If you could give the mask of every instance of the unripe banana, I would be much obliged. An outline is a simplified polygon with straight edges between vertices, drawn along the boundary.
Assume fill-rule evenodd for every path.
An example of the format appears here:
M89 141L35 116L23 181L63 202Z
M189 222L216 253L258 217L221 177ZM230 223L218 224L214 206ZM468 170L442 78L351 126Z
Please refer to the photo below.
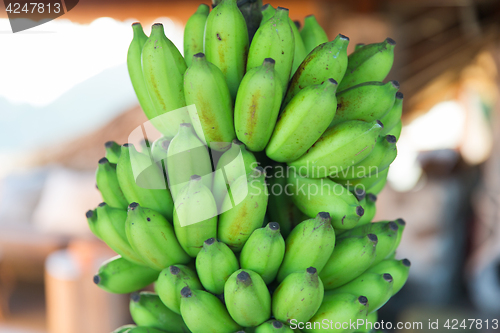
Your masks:
M205 240L211 238L217 237L217 216L218 214L216 202L209 188L204 185L201 176L193 175L188 183L179 193L175 203L175 207L173 223L176 237L185 252L192 257L195 257L201 249Z
M293 203L292 194L288 189L286 176L284 175L275 175L269 179L269 202L266 214L270 220L279 223L280 231L284 238L288 237L292 229L301 222L309 218Z
M130 329L138 327L135 325L130 324L128 325L124 325L114 330L112 333L126 333L130 331Z
M96 210L89 210L86 212L86 216L89 228L94 235L98 238L102 240L102 239L98 232L97 227L97 215L95 211Z
M151 154L154 160L155 161L159 164L161 164L163 170L165 170L164 168L166 163L167 162L162 160L166 160L167 156L168 147L170 144L170 139L166 137L162 136L153 142L151 149Z
M98 233L101 239L114 251L130 262L141 265L145 265L142 259L133 249L129 243L126 234L125 227L125 223L127 216L127 211L120 209L111 207L105 203L101 203L95 210L95 215L97 215L97 220L95 225Z
M363 328L358 326L355 332L358 333L367 333L371 332L374 333L375 331L376 330L372 327L374 326L378 319L378 313L376 310L365 317L360 319L363 319L365 324Z
M293 333L294 331L287 325L277 320L270 320L260 325L255 329L255 333Z
M356 51L361 48L365 46L367 44L363 43L357 43L355 46L355 51Z
M364 225L370 223L373 219L376 213L376 204L377 196L371 193L368 193L364 199L360 203L364 210L364 214L363 215L360 219L357 225L358 226Z
M260 275L265 283L269 284L275 279L285 254L285 242L280 232L280 225L276 222L270 222L266 227L255 230L248 239L242 249L239 259L242 268L254 271Z
M187 111L184 107L186 106L183 88L183 75L187 68L185 61L179 51L171 41L165 36L163 24L158 23L153 24L150 37L144 45L142 52L142 66L147 89L149 92L153 105L156 111L156 117L151 119L151 123L164 135L170 138L174 137L178 130L181 123L186 123L190 122L189 116ZM167 113L169 113L168 117L158 117Z
M225 307L217 297L203 290L192 290L188 287L184 287L181 292L181 314L187 326L192 333L232 333L242 328L231 317Z
M295 46L294 51L294 55L292 67L291 75L292 77L302 62L306 57L308 53L305 46L299 31L299 27L295 23L301 23L297 21L293 21L289 17L289 23L291 27L293 33ZM269 4L267 4L262 7L263 18L261 22L261 25L270 19L276 13L276 9Z
M173 201L170 193L167 188L165 179L163 173L156 164L151 162L150 158L143 154L138 152L132 144L124 144L121 149L121 154L117 164L117 176L120 187L128 203L136 202L144 206L154 209L160 213L170 221L172 221L173 211Z
M393 251L395 251L399 245L402 239L403 232L405 228L406 224L406 222L401 218L399 218L394 221L398 226L398 231L397 238L395 244L393 248Z
M141 265L135 264L124 259L120 256L116 256L103 263L99 269L98 272L93 278L94 283L107 292L121 294L130 293L142 289L155 281L158 277L160 271Z
M195 13L190 17L186 23L184 31L184 39L183 43L184 49L184 56L186 63L188 67L190 66L194 55L200 52L203 52L204 40L204 34L207 18L209 14L210 9L208 5L204 4L200 4L197 9ZM188 106L191 103L187 102Z
M369 155L375 144L383 125L378 121L368 122L354 120L344 122L328 129L305 154L296 160L288 164L296 170L298 170L301 175L313 178L322 178L335 175L346 168L361 161Z
M272 299L272 312L275 318L283 322L290 323L294 320L298 322L306 322L317 312L323 300L324 291L323 284L318 275L316 268L311 267L294 273L287 276L274 292Z
M196 53L192 58L192 62L184 76L184 91L186 102L193 126L198 136L202 142L207 143L209 147L218 151L224 151L228 149L232 140L236 138L233 120L233 107L231 95L223 73L218 67L208 61L203 53ZM190 106L194 104L195 107Z
M207 60L217 66L225 76L233 101L235 100L237 91L240 83L244 75L249 46L248 32L245 20L237 5L237 0L222 0L210 13L207 19L205 33L205 42L204 47Z
M396 244L398 231L398 225L394 222L381 221L360 226L347 231L338 236L339 240L344 238L351 237L363 237L368 234L374 234L378 237L378 242L376 248L376 257L372 264L375 265L383 260L389 254L394 251L394 245Z
M332 255L331 255L319 276L323 282L325 290L330 290L338 287L354 279L368 269L375 259L376 252L376 248L378 240L376 234L369 234L363 237L352 237L339 239L336 244Z
M345 76L339 86L339 91L341 91L361 83L372 81L383 81L386 77L392 67L394 58L394 48L396 43L392 38L388 38L383 42L366 45L360 48L356 49L353 53L349 55L347 71Z
M159 271L174 264L187 264L191 259L182 248L176 238L174 233L174 229L170 222L165 219L161 214L151 209L143 207L136 203L130 203L126 221L126 233L128 241L137 254L139 254L147 265Z
M191 124L185 123L180 125L179 131L170 143L167 153L167 169L169 188L175 201L181 189L185 187L193 175L198 175L202 177L202 182L210 191L212 187L212 168L210 156L207 148L203 143L196 135Z
M367 272L380 274L389 273L393 278L393 283L392 296L399 292L406 282L407 281L411 264L408 259L396 260L392 259L390 260L385 260L372 267L367 270Z
M332 219L332 224L335 229L349 229L353 228L364 214L364 210L354 195L343 186L334 182L329 179L315 179L302 177L293 172L290 172L287 181L290 188L288 193L292 193L292 199L295 205L305 214L311 218L315 217L319 211L325 211L329 213Z
M271 58L265 58L261 66L250 69L245 75L239 87L235 103L234 118L234 122L238 139L245 144L248 149L252 151L260 151L264 150L270 139L274 129L280 108L283 94L282 87L279 76L275 68L275 61Z
M385 135L391 131L401 120L403 103L403 93L398 91L395 96L395 101L392 107L388 113L379 120L385 125L380 135Z
M355 191L357 189L361 189L367 192L377 193L372 189L378 184L385 181L388 175L389 169L387 166L384 170L378 172L372 175L361 178L349 179L350 180L336 179L334 180L346 187L351 191Z
M227 245L213 238L205 240L202 250L198 254L196 258L196 270L203 287L208 291L215 294L219 294L223 293L225 283L231 274L239 269L238 261L234 253L229 248Z
M137 22L132 24L133 34L133 38L128 49L127 58L127 66L130 79L139 103L147 118L152 119L157 116L157 114L148 90L143 72L142 63L142 51L144 46L148 39L144 32L141 24ZM115 161L110 163L116 163Z
M402 122L400 119L395 126L386 134L388 135L392 135L396 137L396 140L399 140L400 134L401 136L402 126Z
M342 286L328 292L332 294L339 294L348 293L356 295L356 294L360 294L369 299L368 309L368 313L378 310L381 307L389 300L392 295L393 287L393 279L391 275L387 273L382 274L366 272L357 277L357 278Z
M225 303L229 313L236 323L244 327L251 327L260 325L271 317L271 296L264 281L259 274L251 270L240 269L231 275L225 284L224 289L224 293Z
M159 275L158 279L155 284L155 290L163 303L166 306L175 313L180 314L181 291L186 285L193 290L203 289L201 284L195 271L187 266L183 265L173 265L164 269Z
M323 268L332 254L335 244L335 233L331 223L331 218L329 213L325 212L320 212L315 218L304 221L295 227L285 241L286 247L285 255L277 276L277 281L280 282L293 272L300 271L312 266L320 273ZM303 250L307 248L307 252Z
M380 179L371 186L371 187L366 189L366 191L367 191L376 195L377 195L382 191L385 186L387 182L387 178L389 170L389 168L386 169L386 170L378 174L378 179Z
M257 165L257 161L253 153L247 150L244 144L238 140L233 140L231 148L222 154L217 163L213 184L213 194L219 209L220 210L224 199L228 192L229 186L238 178L251 172Z
M265 181L266 175L262 168L257 167L251 173L240 177L232 183L229 191L224 200L222 207L223 213L219 216L218 235L219 239L230 247L234 252L239 252L253 231L262 226L268 202L268 193L267 186Z
M333 41L319 45L314 50L310 52L294 74L290 82L283 105L287 105L300 90L312 85L320 84L329 78L332 78L338 82L342 80L347 67L347 47L350 39L346 36L339 34Z
M319 45L325 43L329 41L327 34L317 21L314 15L310 15L305 17L304 21L304 25L300 33L306 49L306 53L309 53L315 48Z
M109 163L108 158L101 158L98 163L98 167L96 173L96 183L99 190L104 201L108 204L113 207L125 209L128 205L127 201L119 185L116 172L116 165Z
M288 104L283 111L279 118L269 143L266 149L267 156L276 161L281 162L290 162L296 160L310 149L328 127L335 114L336 106L336 94L337 82L333 79L328 79L324 83L316 85L309 86L301 90Z
M397 155L396 138L390 134L386 136L380 136L377 141L371 153L364 159L360 162L343 170L337 175L335 175L334 180L340 179L343 180L352 180L358 178L362 178L374 175L386 169L393 162Z
M370 303L370 299L364 296L359 296L360 292L350 293L343 293L335 294L327 292L329 293L325 293L324 300L318 311L306 326L302 330L303 332L312 333L328 331L329 332L344 332L348 333L354 331L352 330L343 328L339 329L335 329L336 325L342 327L343 323L348 323L352 321L355 321L359 318L366 317L367 311Z
M337 110L334 118L330 125L331 126L350 120L360 120L368 122L374 121L382 118L389 112L394 104L396 93L399 88L399 83L396 81L389 81L388 83L376 82L366 82L352 87L348 89L344 90L337 94Z
M129 307L131 316L134 321L138 326L145 327L150 327L173 333L187 333L189 331L182 318L180 315L172 311L163 304L158 295L150 292L132 293Z
M280 7L278 7L273 17L260 26L255 35L249 50L246 70L248 71L253 68L260 66L263 62L265 58L271 58L275 60L275 69L280 79L283 94L285 93L289 81L293 63L295 44L293 33L288 15L288 9Z
M106 153L105 156L111 164L117 164L121 153L121 146L116 143L117 142L112 141L108 141L104 144Z

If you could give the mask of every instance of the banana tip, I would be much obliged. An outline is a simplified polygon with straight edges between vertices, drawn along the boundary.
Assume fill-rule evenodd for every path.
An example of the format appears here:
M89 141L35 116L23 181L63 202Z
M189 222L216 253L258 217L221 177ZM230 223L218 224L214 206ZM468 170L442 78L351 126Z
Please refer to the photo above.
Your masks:
M300 30L302 26L301 22L297 20L294 20L293 22L298 30Z
M369 240L375 243L379 242L378 241L378 237L374 234L371 233L366 236L370 239Z
M216 238L210 238L206 240L203 242L207 245L211 245L214 244L216 240L214 239Z
M190 178L191 181L199 181L203 178L201 176L197 175L192 175Z
M105 164L109 162L107 158L105 157L101 158L98 162L98 164Z
M400 85L398 81L394 80L393 80L391 81L390 81L393 86L395 89L399 89L400 87Z
M330 77L327 81L332 84L334 85L338 85L338 83L335 79L331 78Z
M102 202L98 204L98 207L103 207L107 205L105 202Z
M272 326L277 329L281 329L283 327L283 323L282 323L279 321L275 320L274 322L273 320Z
M130 209L132 210L136 209L139 205L138 203L134 202L132 202L129 206Z
M351 39L349 37L342 34L339 34L339 37L341 40L348 41Z
M366 296L359 296L358 299L359 303L363 305L367 305L368 304L368 300Z
M330 219L330 214L327 212L319 212L317 216L322 219Z
M274 231L280 230L280 226L279 223L275 222L272 222L268 223L268 228Z
M397 140L395 136L391 135L387 135L386 138L387 142L393 144L397 142Z
M141 25L141 23L139 22L135 22L130 25L133 27L139 25Z
M201 52L197 53L194 55L192 56L195 58L205 58L205 54Z
M396 91L396 96L395 94L396 99L402 99L404 98L404 94L403 93L398 91L397 93Z
M113 141L108 141L104 144L105 148L112 148L116 143Z
M402 264L407 267L410 267L411 266L411 262L407 259L406 258L402 260Z
M275 65L275 60L272 58L265 58L263 63L266 64Z
M364 190L360 188L356 188L354 192L354 194L356 197L358 201L362 201L365 198L366 194L365 190Z
M398 226L396 223L391 221L390 223L389 221L389 228L394 231L397 231L399 227Z
M237 279L241 282L247 282L251 280L249 273L243 270L237 275Z
M288 11L290 10L288 8L282 7L277 7L277 11L280 11L278 10L283 11L289 12Z
M126 143L122 145L124 146L122 147L131 147L134 145L130 143Z
M311 274L315 274L317 273L317 269L313 267L310 267L306 269L307 273Z
M370 201L375 202L377 201L377 196L375 194L369 193L368 192L367 197Z
M175 276L179 274L180 273L180 269L177 266L173 265L169 267L169 270L171 274Z
M136 292L133 292L130 296L131 301L135 302L136 303L140 301L140 294Z
M364 215L364 210L362 206L357 206L356 209L356 214L360 217Z
M379 120L376 120L377 124L382 128L384 127L383 123Z
M391 283L389 282L393 282L393 278L391 274L387 273L384 273L383 275L383 279L388 282Z
M100 283L101 279L99 275L97 273L95 276L94 274L93 281L96 285Z
M396 41L393 39L389 37L384 40L390 45L394 46L396 45Z
M406 224L406 222L401 218L397 218L395 222L399 225L401 226L405 226Z
M192 292L190 288L186 286L187 287L182 288L181 292L181 296L184 298L190 298L192 296Z
M86 218L92 218L94 214L95 213L91 210L88 210L86 213Z

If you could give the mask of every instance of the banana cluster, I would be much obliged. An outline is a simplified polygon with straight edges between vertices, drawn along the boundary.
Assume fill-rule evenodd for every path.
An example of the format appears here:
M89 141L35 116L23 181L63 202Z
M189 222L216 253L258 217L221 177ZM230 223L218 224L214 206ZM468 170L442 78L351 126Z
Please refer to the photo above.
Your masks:
M142 109L162 136L153 142L146 141L138 150L130 143L119 145L112 141L105 143L106 154L98 163L96 182L104 202L86 214L90 230L119 255L102 264L93 282L110 293L131 293L130 313L136 325L124 325L113 332L221 333L314 332L337 330L336 325L361 319L368 325L377 321L377 310L402 288L408 278L410 261L394 259L406 223L402 220L372 222L376 213L377 196L385 186L389 167L397 155L396 144L400 134L403 96L396 81L384 82L393 64L395 42L389 38L380 43L357 45L353 53L347 54L349 38L339 33L331 42L313 15L306 17L302 28L290 19L288 9L269 5L259 8L252 2L238 4L236 0L216 0L212 9L203 3L187 22L184 34L184 56L165 35L162 24L153 24L149 38L139 22L132 25L134 36L129 48L127 60L130 77ZM342 329L343 333L368 332L365 326L354 329ZM140 291L153 283L155 292Z

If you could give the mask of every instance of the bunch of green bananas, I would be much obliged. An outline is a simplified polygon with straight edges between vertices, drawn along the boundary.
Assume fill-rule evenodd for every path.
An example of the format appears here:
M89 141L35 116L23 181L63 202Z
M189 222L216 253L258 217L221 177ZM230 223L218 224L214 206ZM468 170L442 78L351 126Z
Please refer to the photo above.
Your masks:
M380 43L357 46L354 52L347 56L348 37L340 34L331 41L313 16L306 16L302 30L292 21L286 8L263 5L258 1L214 0L213 9L203 3L187 22L184 34L184 56L165 35L161 24L153 24L149 38L138 23L132 24L134 35L127 58L130 77L142 109L162 136L153 142L146 141L138 151L132 143L120 145L112 141L105 143L106 154L98 163L96 182L104 202L86 214L90 230L119 255L101 266L93 282L110 293L131 293L130 312L135 324L118 328L115 332L231 333L236 332L315 332L335 330L335 324L363 319L366 324L377 321L377 310L402 288L408 277L410 261L394 259L405 227L404 220L374 222L377 196L385 185L389 167L397 155L396 144L401 131L402 95L397 81L383 83L392 66L395 42L389 38ZM368 332L364 327L357 329L342 329L343 333ZM155 292L140 291L154 282Z

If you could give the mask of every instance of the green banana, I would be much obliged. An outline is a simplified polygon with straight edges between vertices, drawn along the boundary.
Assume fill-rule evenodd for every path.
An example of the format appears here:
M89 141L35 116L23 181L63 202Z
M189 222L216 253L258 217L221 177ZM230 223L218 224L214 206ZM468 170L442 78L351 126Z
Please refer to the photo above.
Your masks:
M96 173L96 183L99 190L104 201L111 206L118 208L126 209L128 205L127 201L119 185L116 172L116 165L109 162L107 158L101 158L98 163L98 167Z
M403 102L404 97L402 92L397 91L395 97L395 101L392 107L388 113L379 120L385 125L380 135L386 135L401 121Z
M394 259L395 255L395 253L401 241L404 229L405 229L406 223L403 219L399 218L394 221L397 225L398 226L397 235L395 243L390 252L385 258L386 259Z
M293 202L292 197L288 191L287 180L285 174L281 175L275 175L269 178L269 202L266 213L270 220L279 223L280 232L284 238L288 237L292 229L301 222L308 218Z
M175 203L175 207L173 223L176 237L185 252L192 257L196 256L203 246L204 241L209 238L215 238L217 235L217 216L218 214L216 202L209 188L204 185L201 176L193 175L188 183L179 193Z
M169 186L174 200L177 200L177 195L187 184L191 176L196 175L201 175L203 184L211 191L212 185L212 166L210 156L207 148L203 143L196 135L191 124L187 123L181 124L178 132L170 143L167 153L167 170Z
M86 212L86 216L89 228L94 235L98 238L102 240L102 239L97 229L97 215L95 211L96 210L89 210Z
M302 39L306 49L306 53L309 53L315 48L319 45L325 43L329 41L327 34L317 21L314 15L307 15L304 20L304 25L300 31L300 35Z
M125 259L133 263L141 265L145 265L141 257L136 253L128 242L125 230L125 223L127 216L127 211L120 209L111 207L105 203L102 203L96 208L95 212L97 219L95 226L100 237L111 249L120 255Z
M344 238L351 237L363 237L366 235L371 233L376 235L378 239L376 250L375 259L371 265L375 265L383 260L388 255L394 251L394 246L396 243L399 226L394 222L381 221L360 226L347 231L338 236L339 240Z
M220 242L214 238L210 238L205 241L202 249L198 254L196 258L196 270L199 278L204 288L208 291L215 294L219 294L223 293L225 284L230 275L239 269L238 261L235 255L226 244ZM182 304L181 306L181 313L182 311Z
M237 178L250 172L257 166L257 161L253 153L247 150L244 144L238 140L233 140L230 148L222 154L217 163L213 184L213 189L212 191L218 207L220 210L224 199L228 192L228 188Z
M265 284L269 284L275 279L285 254L285 242L282 235L280 233L280 225L276 222L269 222L266 227L257 229L252 233L243 247L239 258L240 264L243 269L247 269L260 274Z
M360 203L364 210L364 214L363 215L360 219L357 225L358 226L364 225L370 223L373 219L376 213L376 204L377 196L371 193L368 193L363 201L361 202Z
M364 319L364 326L363 328L358 326L355 332L358 333L365 333L374 332L373 324L374 326L378 319L378 313L379 312L375 311L366 316Z
M169 145L171 140L167 137L161 136L163 137L161 137L154 141L151 147L151 154L153 158L154 161L159 162L164 162L163 160L167 158L167 153ZM163 168L165 163L163 163L162 170Z
M371 175L360 178L350 179L346 180L340 179L335 179L336 182L346 187L351 191L355 190L360 188L368 192L375 192L371 189L382 181L386 180L388 174L389 168L387 167L379 172Z
M176 264L187 264L191 259L182 248L175 236L172 224L168 221L159 213L151 209L142 207L137 203L131 203L128 210L126 222L126 233L128 241L137 254L141 256L144 262L150 267L160 271L169 266Z
M357 294L361 294L369 299L368 309L368 313L378 310L381 307L389 300L392 295L394 285L392 276L387 273L382 274L367 272L365 272L353 280L346 284L328 292L334 294L339 294L348 293L356 295Z
M388 169L386 169L385 172L381 172L378 176L379 180L375 183L369 188L365 189L368 191L373 194L377 195L382 191L386 184L387 183Z
M173 211L173 201L170 193L166 186L165 179L163 173L158 167L156 163L152 163L149 157L137 151L133 145L129 144L124 144L121 149L121 153L116 168L118 183L128 203L136 202L159 212L170 221L172 221Z
M392 276L394 281L393 283L392 296L399 292L406 282L407 281L411 264L408 259L396 260L392 259L390 260L385 260L372 267L367 270L367 272L381 274L388 273Z
M240 83L244 75L249 46L248 32L245 20L237 5L237 0L222 0L209 14L206 22L204 47L207 60L217 66L225 76L233 101L235 100L237 91Z
M355 51L356 51L361 48L365 46L367 44L363 43L357 43L355 46Z
M253 68L260 66L263 62L265 58L271 58L275 60L275 70L280 79L283 95L286 91L292 68L295 48L295 43L293 33L288 15L288 9L280 7L279 6L272 17L261 25L255 34L248 53L247 67L246 68L248 72Z
M239 252L253 231L262 226L268 202L268 193L267 186L265 181L266 175L264 171L261 167L257 167L251 173L240 177L232 183L228 193L223 202L221 210L224 212L219 216L218 235L219 239L230 247L234 252Z
M395 102L396 93L399 88L399 83L396 81L389 81L388 83L376 82L366 82L342 91L337 94L337 110L334 118L329 127L331 127L343 122L351 120L360 120L368 122L378 120L385 116L391 109Z
M186 123L190 122L189 116L186 107L183 88L183 75L187 68L185 61L176 46L165 36L163 24L155 23L152 27L150 36L142 50L142 65L146 86L149 93L156 112L155 118L150 119L151 123L165 136L170 138L174 137L178 130L181 123ZM168 117L161 115L166 115L168 112Z
M143 72L142 63L142 51L144 46L148 39L144 32L141 24L137 22L132 24L133 34L133 38L128 49L127 58L127 66L130 79L140 105L147 118L152 119L158 115L149 93Z
M354 330L347 328L345 328L344 323L356 322L357 320L366 316L369 306L370 298L363 296L359 296L360 292L357 291L353 293L340 293L336 294L329 292L325 293L324 300L321 306L317 312L304 327L299 326L303 332L312 333L327 331L345 332L348 333Z
M112 141L108 141L104 144L105 148L105 156L108 160L109 162L113 164L117 164L119 158L121 153L121 146L116 143L117 142Z
M126 333L130 331L130 329L137 327L136 325L128 324L129 325L124 325L114 330L112 333Z
M330 290L338 287L354 279L368 269L375 259L378 237L374 234L368 234L363 237L352 237L339 239L336 244L333 253L322 270L319 275L324 284L325 290Z
M202 53L196 53L192 58L192 63L184 75L184 92L191 121L198 137L211 148L220 151L224 151L228 149L232 140L236 138L233 120L233 107L231 95L223 73L218 67L207 61L206 56Z
M172 311L163 304L158 295L150 292L132 293L129 307L131 316L135 323L139 326L157 328L157 329L171 333L189 333L189 330L180 315Z
M192 290L188 287L184 287L181 291L181 314L187 326L192 333L232 333L242 328L230 316L226 308L217 297L203 290Z
M400 119L395 126L386 134L388 135L392 135L396 137L396 140L399 140L400 134L401 136L402 126L402 122Z
M305 214L311 218L315 217L318 211L325 211L329 213L332 219L332 224L335 229L349 229L353 228L364 214L364 210L354 195L343 186L334 182L329 179L314 179L300 176L291 171L287 180L288 184L291 188L289 193L292 193L292 202Z
M269 143L266 149L267 156L276 161L281 162L290 162L296 160L310 149L328 127L335 114L336 104L336 94L337 82L333 79L328 79L324 83L310 86L303 89L290 101L283 111L279 118Z
M294 331L288 326L277 320L270 320L265 322L260 325L255 329L255 333L281 333L279 332L286 333L293 333Z
M295 46L294 51L294 56L292 66L291 76L293 76L296 71L302 62L306 57L308 53L305 46L299 31L299 28L296 23L301 23L297 21L293 21L289 17L289 23L291 27L293 33ZM269 4L267 4L262 7L263 20L262 18L261 25L269 20L276 13L276 9Z
M375 81L383 81L386 77L392 67L394 58L394 48L396 43L392 38L388 38L383 42L366 45L357 49L351 54L349 56L346 74L339 86L339 91L341 91L364 82Z
M204 34L207 18L209 14L210 9L208 5L204 4L200 4L194 14L190 16L190 17L186 23L184 31L184 39L183 43L184 49L184 56L186 63L188 67L190 66L194 55L200 52L203 52L204 40Z
M341 180L350 180L367 177L374 175L386 169L393 162L397 155L396 138L390 134L386 136L380 136L377 141L371 153L364 159L360 162L343 170L337 175L335 175L334 180L340 179Z
M180 291L186 286L194 290L204 289L203 288L196 274L196 272L187 266L183 265L173 265L160 272L158 279L155 284L155 290L164 305L174 312L180 314L180 310L181 296Z
M306 322L315 314L320 307L323 300L324 290L323 284L318 275L316 268L310 266L309 268L290 274L285 278L274 292L272 298L272 313L276 319L286 323L291 323L293 319L299 322Z
M116 256L103 263L100 267L97 274L93 278L93 282L102 289L108 292L121 294L130 293L142 289L155 281L158 277L159 271L140 265L135 264L124 259L120 256Z
M380 132L383 126L379 121L367 122L355 120L351 120L337 125L326 130L314 145L303 155L294 161L289 163L289 166L298 170L301 175L313 178L323 178L329 176L333 176L352 165L358 163L368 156L373 149Z
M312 266L320 273L332 254L335 244L335 233L331 223L331 218L329 213L325 212L321 212L313 219L306 220L295 227L285 241L286 247L285 254L282 265L280 266L277 277L277 281L281 282L289 275L294 272L302 270ZM307 252L303 250L307 248Z
M264 281L259 274L251 270L240 269L232 274L226 282L224 288L224 293L225 303L229 313L236 323L244 327L249 327L258 326L270 318L271 314L271 296Z
M305 59L300 65L291 79L283 104L286 106L292 99L296 95L303 89L312 85L320 84L329 78L332 78L338 82L342 80L347 67L347 47L349 43L349 37L339 34L333 41L319 45L305 57Z
M250 69L245 75L241 81L236 99L234 113L234 122L238 139L245 144L248 149L252 151L260 151L264 150L270 139L274 129L280 108L283 92L279 76L275 68L275 61L271 58L265 58L261 66Z

